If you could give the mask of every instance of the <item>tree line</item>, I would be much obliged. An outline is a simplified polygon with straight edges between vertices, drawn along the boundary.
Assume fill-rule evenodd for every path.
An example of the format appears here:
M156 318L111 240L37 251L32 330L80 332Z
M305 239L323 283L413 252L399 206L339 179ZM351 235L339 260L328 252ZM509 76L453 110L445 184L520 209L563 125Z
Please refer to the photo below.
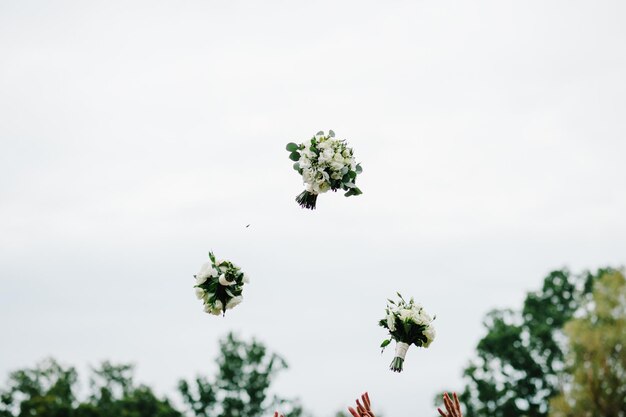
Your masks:
M565 269L555 270L546 276L540 289L528 293L520 310L498 309L487 314L484 321L485 333L477 345L475 354L463 371L464 384L460 397L467 417L626 417L626 279L622 271L606 268L597 271L574 274ZM0 417L268 417L278 408L288 417L300 417L306 414L298 400L271 394L270 387L275 376L288 367L284 359L254 339L246 341L231 333L221 340L216 373L211 377L199 376L192 380L180 380L178 384L179 403L175 405L171 398L157 396L150 387L136 382L132 365L105 362L90 370L86 392L80 391L77 369L48 359L33 367L12 372L0 389Z

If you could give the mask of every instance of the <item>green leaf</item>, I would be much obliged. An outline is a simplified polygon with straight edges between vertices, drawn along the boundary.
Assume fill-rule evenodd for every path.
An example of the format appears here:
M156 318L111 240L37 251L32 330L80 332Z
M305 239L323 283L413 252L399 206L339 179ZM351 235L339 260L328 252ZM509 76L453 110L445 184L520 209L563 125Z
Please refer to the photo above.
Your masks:
M299 160L301 156L300 153L296 152L292 152L289 156L290 159L294 161L298 161Z
M349 173L348 174L351 179L352 179L356 178L357 174L355 171L349 171Z
M324 134L324 132L322 131L320 131L316 133L316 136L323 136Z
M333 130L329 130L329 137L335 137L335 134Z
M347 167L343 167L341 171L341 174L344 175L348 173L349 172L349 168Z
M286 150L292 152L294 152L298 150L299 148L299 146L295 143L291 142L286 145Z
M299 172L300 171L300 167L299 162L297 162L293 164L293 169Z
M357 174L361 174L363 170L360 164L361 163L357 164L355 169Z
M351 179L349 175L347 174L345 174L342 178L341 182L346 183L350 182Z
M352 187L353 195L360 195L364 193L357 187L353 188Z
M387 346L391 343L391 340L389 339L384 340L381 344L380 347L384 349Z
M354 189L350 189L343 195L346 197L348 197L354 195Z

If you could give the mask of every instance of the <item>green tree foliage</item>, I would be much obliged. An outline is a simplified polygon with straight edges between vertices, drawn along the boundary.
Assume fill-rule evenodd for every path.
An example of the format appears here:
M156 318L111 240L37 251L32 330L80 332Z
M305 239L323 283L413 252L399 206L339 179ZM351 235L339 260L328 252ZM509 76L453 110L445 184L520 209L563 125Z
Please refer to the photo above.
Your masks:
M555 270L545 278L541 290L527 294L522 311L496 310L489 313L484 323L488 333L478 343L477 356L464 371L466 386L460 398L467 408L467 414L476 417L547 417L549 408L549 400L558 393L563 376L564 364L564 336L562 328L580 308L590 291L596 276L589 273L575 275L566 270Z
M76 417L111 417L115 416L138 417L179 417L183 415L171 406L167 399L162 400L157 398L148 386L134 384L133 367L129 365L113 365L108 362L103 362L99 368L93 369L89 384L91 393L87 402L79 405L76 411Z
M173 407L167 398L158 398L149 387L135 383L132 365L114 365L106 361L90 372L87 390L79 397L78 377L75 368L62 366L50 358L31 369L23 369L11 373L5 386L0 389L0 417L183 417L183 413ZM220 342L220 354L217 359L218 371L211 381L204 377L198 377L194 382L180 381L179 388L185 402L189 407L189 415L200 417L243 417L272 416L275 408L284 413L286 417L298 417L304 414L297 401L283 399L277 396L269 396L268 392L274 377L278 372L287 368L285 361L278 355L267 351L264 345L256 341L245 342L230 334Z
M302 410L297 402L267 395L271 382L277 373L287 368L286 362L277 354L268 352L264 345L255 340L248 342L241 340L231 333L225 339L220 342L220 354L217 361L218 368L216 376L211 380L203 376L198 376L192 383L182 379L179 383L179 389L187 406L196 417L258 417L273 414L274 409L279 409L288 417L296 417L302 415Z
M0 391L0 416L4 417L23 416L62 417L72 415L75 398L73 388L77 380L77 374L74 368L64 368L54 360L46 360L34 368L19 370L10 374L7 388Z
M563 392L551 402L551 417L626 417L626 279L621 272L610 272L603 275L594 285L592 297L585 306L581 315L569 321L565 326L565 333L568 338L567 370L569 376L563 385Z
M79 401L76 396L77 386L77 371L72 367L65 368L54 360L50 359L38 364L35 368L15 371L9 376L8 387L0 392L0 417L24 417L28 416L49 417L181 417L180 413L171 406L167 400L158 399L147 386L134 384L132 366L128 365L115 366L105 361L99 369L93 369L90 386L91 392L84 401Z

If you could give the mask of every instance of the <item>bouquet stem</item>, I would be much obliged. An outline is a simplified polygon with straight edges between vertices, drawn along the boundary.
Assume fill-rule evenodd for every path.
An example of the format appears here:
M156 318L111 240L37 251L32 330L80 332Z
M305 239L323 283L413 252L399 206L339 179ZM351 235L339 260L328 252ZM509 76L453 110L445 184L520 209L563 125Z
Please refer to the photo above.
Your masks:
M301 207L313 210L316 208L316 202L318 195L316 194L311 193L307 191L304 191L298 195L295 200L298 202Z
M395 356L391 363L390 368L393 372L398 372L398 373L402 372L404 359Z
M409 347L408 343L401 342L397 342L396 347L395 356L391 363L390 368L393 372L402 372L403 368L403 363L407 352Z

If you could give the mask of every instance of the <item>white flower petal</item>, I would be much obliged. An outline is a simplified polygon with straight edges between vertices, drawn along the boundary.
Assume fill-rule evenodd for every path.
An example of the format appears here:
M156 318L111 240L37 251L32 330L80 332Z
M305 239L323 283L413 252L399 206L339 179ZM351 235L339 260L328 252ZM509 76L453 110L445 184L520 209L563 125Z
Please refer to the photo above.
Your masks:
M243 297L241 296L236 296L229 300L226 306L226 309L232 309L243 301Z
M231 286L237 283L235 282L237 281L228 281L225 276L225 274L221 274L219 278L219 283L224 286Z
M195 293L197 298L199 299L203 299L205 295L205 291L201 288L195 288Z

